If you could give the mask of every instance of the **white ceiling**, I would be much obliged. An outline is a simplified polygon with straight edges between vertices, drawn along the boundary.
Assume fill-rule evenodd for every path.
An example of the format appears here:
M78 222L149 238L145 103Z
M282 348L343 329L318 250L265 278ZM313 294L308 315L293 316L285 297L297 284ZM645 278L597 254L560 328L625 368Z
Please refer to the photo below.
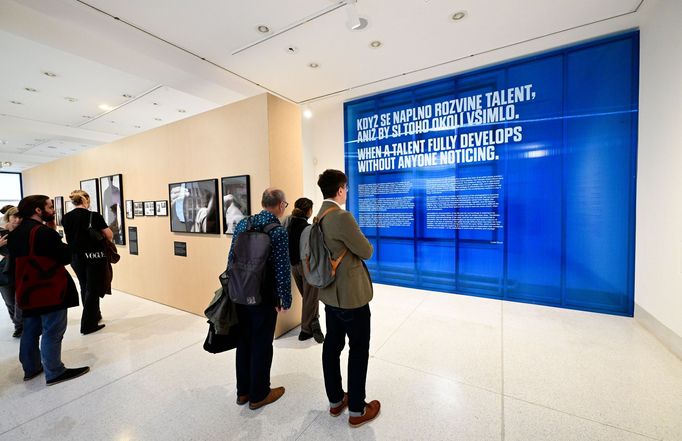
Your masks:
M0 0L0 160L14 163L8 170L18 171L218 107L268 90L295 103L311 102L342 91L439 66L449 62L584 25L635 13L643 0L360 0L352 7L349 0L255 0L248 2L207 0ZM368 28L354 32L347 28L348 13L352 8L369 22ZM456 22L450 18L456 11L466 11L466 18ZM257 25L268 25L270 33L258 33ZM383 42L377 50L369 46L374 39ZM114 110L101 110L104 103ZM51 72L57 75L49 78L43 72ZM314 69L308 66L312 62L320 64Z

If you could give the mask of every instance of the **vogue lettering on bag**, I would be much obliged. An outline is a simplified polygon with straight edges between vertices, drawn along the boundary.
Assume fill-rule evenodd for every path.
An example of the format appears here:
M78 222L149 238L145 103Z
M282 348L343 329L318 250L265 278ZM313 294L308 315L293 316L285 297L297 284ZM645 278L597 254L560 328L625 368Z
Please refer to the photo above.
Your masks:
M91 260L101 259L105 259L106 258L106 254L102 251L97 251L93 252L85 252L84 254L86 259Z

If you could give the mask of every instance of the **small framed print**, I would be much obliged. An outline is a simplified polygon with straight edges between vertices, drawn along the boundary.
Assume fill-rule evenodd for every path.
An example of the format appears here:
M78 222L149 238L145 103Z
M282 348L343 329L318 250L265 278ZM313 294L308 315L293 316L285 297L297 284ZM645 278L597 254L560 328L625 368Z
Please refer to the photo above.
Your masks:
M144 204L144 216L155 216L155 202L153 201L145 201Z
M125 202L125 206L126 218L128 219L132 219L134 218L134 214L133 201L131 200L126 200Z
M144 210L144 206L143 202L134 202L133 205L134 216L143 216L145 215Z
M55 221L56 226L62 226L62 218L65 212L64 209L64 198L61 196L56 196L54 199Z
M163 201L155 201L155 212L156 216L168 216L168 205L166 200L161 200Z

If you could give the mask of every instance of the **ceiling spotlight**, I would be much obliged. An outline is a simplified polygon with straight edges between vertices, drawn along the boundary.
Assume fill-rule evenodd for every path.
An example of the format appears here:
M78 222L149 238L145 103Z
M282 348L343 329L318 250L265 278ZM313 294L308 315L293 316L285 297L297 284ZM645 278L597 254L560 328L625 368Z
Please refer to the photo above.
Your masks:
M367 27L368 23L368 20L364 18L359 16L356 5L358 0L348 0L346 4L346 9L347 17L346 26L351 30L361 30Z
M104 111L110 111L114 109L114 107L107 104L101 104L97 107L100 109Z
M64 99L70 102L74 102L79 101L75 98L71 97L65 97Z
M370 42L370 47L373 48L378 48L382 46L382 42L377 40L373 40L375 41Z
M303 115L305 119L309 119L312 118L313 114L312 109L311 111L310 107L306 106L303 111Z
M178 111L177 109L178 113L186 113L188 112L184 109L178 109Z
M46 76L54 78L54 77L58 77L56 76L58 75L52 72L46 71L41 72Z
M270 29L268 26L264 25L258 25L257 28L258 32L263 33L267 33L271 30Z
M298 52L298 48L294 46L288 46L286 50L287 52L288 53L292 55Z
M9 102L16 105L22 105L23 103L18 101L12 100Z
M133 98L133 96L129 94L122 94L122 98L123 97L127 99Z
M34 88L29 87L25 87L24 90L30 92L34 92L34 93L38 91Z
M312 62L308 64L308 67L315 69L320 67L320 65L319 64L315 62Z
M451 19L454 21L458 21L462 19L466 16L466 12L465 11L461 11L454 13L451 17Z

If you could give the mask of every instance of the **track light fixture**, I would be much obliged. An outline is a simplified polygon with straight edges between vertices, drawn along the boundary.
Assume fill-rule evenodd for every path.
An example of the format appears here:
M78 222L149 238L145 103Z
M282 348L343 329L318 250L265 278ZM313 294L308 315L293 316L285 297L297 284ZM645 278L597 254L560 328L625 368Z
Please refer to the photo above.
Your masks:
M346 8L347 18L346 25L349 30L361 30L367 27L368 23L367 19L364 18L359 15L357 9L357 0L347 0L346 4Z

